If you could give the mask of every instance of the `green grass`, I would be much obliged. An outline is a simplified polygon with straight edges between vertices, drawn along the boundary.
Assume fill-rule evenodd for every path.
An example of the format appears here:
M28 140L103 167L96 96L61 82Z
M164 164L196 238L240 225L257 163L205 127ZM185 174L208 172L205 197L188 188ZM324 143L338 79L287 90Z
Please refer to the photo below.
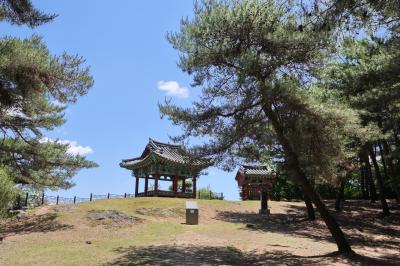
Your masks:
M139 198L135 199L114 199L82 203L74 205L52 206L45 215L56 219L50 219L46 227L52 230L43 230L37 229L27 233L18 233L14 236L7 236L5 241L0 246L0 265L100 265L117 259L121 255L118 250L129 247L142 247L165 244L173 247L176 241L184 239L190 244L193 234L200 239L217 239L238 234L244 234L244 225L240 223L232 223L220 221L211 222L205 221L196 226L189 226L184 224L185 203L187 199L159 198ZM87 219L87 213L94 210L116 210L144 220L136 224L108 228ZM216 200L196 200L201 210L229 210L233 208L241 208L245 209L257 207L259 202L236 202ZM175 217L160 217L153 213L139 214L135 211L144 208L166 208L174 210ZM200 222L204 213L200 212ZM86 244L87 240L92 244Z
M201 234L216 234L221 231L230 232L242 226L233 224L225 225L217 224L213 226L208 225L190 226L183 224L184 218L185 199L155 198L138 198L136 199L115 199L82 203L74 205L56 206L50 207L49 213L58 217L52 222L59 225L67 225L73 228L62 230L56 230L48 232L40 232L40 230L7 238L4 245L0 245L0 264L7 265L97 265L114 259L118 257L117 249L122 247L155 245L160 244L171 243L181 235L191 231ZM102 226L97 226L86 219L86 214L93 210L115 210L144 219L144 222L132 225L107 229ZM178 216L170 219L157 217L157 215L142 215L135 212L140 208L167 208L176 210ZM201 208L228 208L233 205L253 205L251 202L243 203L215 200L196 200ZM59 211L54 211L54 208L59 208ZM91 240L91 245L85 242Z

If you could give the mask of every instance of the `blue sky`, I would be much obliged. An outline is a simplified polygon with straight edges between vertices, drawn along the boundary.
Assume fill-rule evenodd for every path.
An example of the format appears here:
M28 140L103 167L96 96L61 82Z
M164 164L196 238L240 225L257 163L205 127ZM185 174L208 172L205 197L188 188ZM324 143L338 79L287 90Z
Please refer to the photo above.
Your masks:
M99 168L81 171L74 179L76 186L69 190L52 192L61 196L86 196L92 192L96 194L115 193L113 194L134 193L134 180L129 171L119 167L119 160L139 156L147 143L149 137L160 141L169 142L169 136L179 133L179 128L172 126L168 120L160 118L157 104L164 101L165 97L171 97L175 103L188 107L200 93L200 88L190 88L191 79L177 67L178 54L166 40L166 33L178 30L181 18L193 15L193 2L189 0L156 0L136 1L120 0L116 1L94 0L79 1L75 0L33 0L34 5L46 12L60 14L53 22L33 29L0 23L0 29L3 35L29 37L35 34L42 36L52 54L60 54L65 51L71 54L78 54L84 57L91 70L95 83L89 94L83 97L75 104L69 106L66 115L67 123L48 135L49 138L70 141L73 150L87 153L87 158L99 164ZM210 185L213 191L223 192L227 199L235 200L239 199L238 190L234 178L235 172L229 173L210 167L208 176L200 176L198 187Z

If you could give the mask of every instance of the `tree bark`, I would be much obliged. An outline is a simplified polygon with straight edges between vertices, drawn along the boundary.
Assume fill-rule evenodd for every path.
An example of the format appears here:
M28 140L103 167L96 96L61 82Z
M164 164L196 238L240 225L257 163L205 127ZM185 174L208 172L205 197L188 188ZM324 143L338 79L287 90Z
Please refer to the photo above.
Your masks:
M294 188L297 190L298 190L300 194L302 191L304 201L307 209L307 212L308 220L313 221L311 220L315 220L315 213L313 205L310 199L307 195L304 190L301 186L297 181L297 180L293 178L293 181L298 185ZM301 188L301 192L299 191Z
M398 136L397 132L394 132L393 136L394 138L395 143L396 141L396 146L400 146L400 140Z
M314 208L312 202L308 196L307 196L305 192L304 195L304 200L306 205L308 218L310 221L315 220L315 213Z
M382 206L382 213L384 217L390 215L390 213L388 205L386 199L386 195L383 180L380 171L372 145L370 144L368 145L368 149L375 171L375 176L378 182L377 182L379 187L380 193L380 199Z
M362 196L363 199L368 199L368 194L366 188L365 168L365 166L363 164L362 156L361 155L359 156L360 162L360 181Z
M312 187L301 168L299 163L297 154L293 151L292 147L289 142L284 133L283 128L280 123L277 115L272 109L271 105L266 103L263 108L266 115L270 120L276 134L279 142L282 146L289 167L293 174L293 176L301 186L306 195L308 196L315 205L321 216L331 233L336 242L338 249L339 253L351 253L353 252L343 232L334 218L329 212L319 196Z
M379 153L381 157L381 160L383 168L384 177L387 181L388 176L389 178L388 172L385 156L383 152L383 149L381 143L378 142L377 145L379 149Z
M377 198L375 184L372 175L372 171L370 161L369 163L368 151L364 149L363 152L364 164L365 162L366 176L367 186L370 193L369 193L371 201L371 203L375 203L375 202Z
M397 204L398 203L400 202L400 186L399 175L397 169L396 169L391 156L391 152L390 147L386 140L382 140L382 143L383 149L381 149L381 155L384 160L386 162L388 170L388 174L390 178L394 192L395 190Z
M338 192L337 195L335 203L335 210L340 211L342 211L342 206L344 202L344 191L346 180L348 178L342 177L340 183L340 187Z

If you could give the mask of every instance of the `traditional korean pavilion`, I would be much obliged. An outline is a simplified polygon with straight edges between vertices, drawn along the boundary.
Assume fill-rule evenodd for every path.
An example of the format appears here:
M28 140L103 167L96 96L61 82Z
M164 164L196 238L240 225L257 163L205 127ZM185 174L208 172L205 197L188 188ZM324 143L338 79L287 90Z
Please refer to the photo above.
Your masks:
M131 170L136 180L135 193L135 197L149 197L153 196L187 198L196 198L196 179L198 178L200 171L209 166L208 161L193 159L185 153L181 146L164 143L156 141L150 138L148 143L140 157L123 160L120 164L121 167ZM160 190L159 187L159 181L172 181L172 191ZM143 178L145 180L144 191L139 192L139 178ZM186 191L186 180L191 179L193 186L191 191ZM149 190L149 180L154 180L154 189ZM178 192L178 181L182 181L181 189Z
M239 169L236 175L235 180L237 181L238 185L241 189L241 196L242 200L259 200L261 196L261 192L268 189L272 188L272 185L275 178L274 174L271 173L266 165L258 166L242 165Z

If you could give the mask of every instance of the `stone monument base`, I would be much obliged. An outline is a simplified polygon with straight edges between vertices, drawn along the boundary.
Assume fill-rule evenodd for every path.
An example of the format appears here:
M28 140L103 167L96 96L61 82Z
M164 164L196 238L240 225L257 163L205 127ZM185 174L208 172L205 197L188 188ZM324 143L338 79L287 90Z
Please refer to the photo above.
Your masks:
M260 209L259 212L259 214L264 215L269 215L270 214L270 210L268 209Z

